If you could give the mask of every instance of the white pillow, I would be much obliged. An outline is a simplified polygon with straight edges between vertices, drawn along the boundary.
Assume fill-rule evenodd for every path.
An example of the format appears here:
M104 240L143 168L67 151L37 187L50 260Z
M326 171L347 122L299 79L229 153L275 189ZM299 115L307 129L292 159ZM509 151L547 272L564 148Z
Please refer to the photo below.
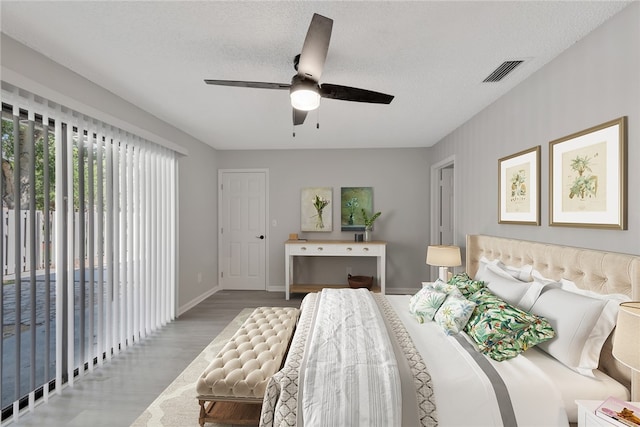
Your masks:
M515 278L521 281L529 282L532 281L532 277L533 265L526 265L519 267L508 266L503 264L503 269L513 276Z
M553 284L560 286L560 283L556 280L544 277L538 270L533 270L531 274L533 280L542 283L546 285Z
M481 280L485 282L485 286L493 293L507 302L526 311L530 310L532 306L542 291L544 284L537 282L523 282L516 279L502 269L492 264L487 264L485 268L476 275L476 280Z
M510 276L523 282L530 282L532 279L531 274L533 270L533 265L524 265L521 267L514 267L504 264L501 260L497 259L490 261L484 256L480 258L480 265L476 274L476 278L478 274L482 275L485 269L490 265L494 267L494 271L501 270L501 272L508 274Z
M560 281L560 287L564 290L582 295L588 296L593 298L609 300L615 300L620 303L630 301L630 297L623 294L603 294L588 290L579 288L575 283L569 280L562 278Z
M549 321L556 333L554 338L538 345L542 349L561 362L576 371L584 375L594 377L593 370L597 368L602 347L615 325L619 303L629 299L623 295L603 295L588 291L581 290L572 282L563 280L559 284L549 285L545 288L531 308L532 313L544 317Z

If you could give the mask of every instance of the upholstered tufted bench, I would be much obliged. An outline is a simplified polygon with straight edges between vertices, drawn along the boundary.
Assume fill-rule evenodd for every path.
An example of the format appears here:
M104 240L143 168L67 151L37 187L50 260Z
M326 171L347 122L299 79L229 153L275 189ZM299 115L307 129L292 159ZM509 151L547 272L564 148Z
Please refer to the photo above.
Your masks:
M257 421L268 380L280 369L294 330L300 309L289 307L260 307L255 309L249 317L206 368L198 380L196 387L200 408L199 422L202 427L205 422L217 422L242 424L244 418ZM247 406L249 414L239 414L239 412L247 412ZM231 414L234 418L230 419Z

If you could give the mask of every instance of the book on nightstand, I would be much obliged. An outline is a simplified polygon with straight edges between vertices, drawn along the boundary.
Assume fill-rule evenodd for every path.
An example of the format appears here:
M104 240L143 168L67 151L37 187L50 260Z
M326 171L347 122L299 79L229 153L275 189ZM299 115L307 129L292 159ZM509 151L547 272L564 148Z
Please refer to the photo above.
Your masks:
M609 397L595 411L596 415L614 425L622 427L640 427L640 408L634 406L629 403L613 397Z

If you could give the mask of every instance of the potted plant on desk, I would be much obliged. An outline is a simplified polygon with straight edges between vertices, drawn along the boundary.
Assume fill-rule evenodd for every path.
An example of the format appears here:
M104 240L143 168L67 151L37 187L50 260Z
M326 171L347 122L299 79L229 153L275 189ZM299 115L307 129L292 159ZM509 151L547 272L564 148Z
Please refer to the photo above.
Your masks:
M377 212L370 217L369 218L365 210L366 209L362 209L362 212L365 229L365 233L364 240L367 241L371 241L371 233L373 226L373 224L377 218L381 215L381 212Z

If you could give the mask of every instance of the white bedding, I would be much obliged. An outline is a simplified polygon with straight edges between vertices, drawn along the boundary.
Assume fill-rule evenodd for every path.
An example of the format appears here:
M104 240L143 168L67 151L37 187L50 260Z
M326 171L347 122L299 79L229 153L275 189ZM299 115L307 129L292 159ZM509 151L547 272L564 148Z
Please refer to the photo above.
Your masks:
M604 401L608 396L613 396L626 401L630 399L630 395L627 388L604 373L598 370L594 371L595 378L587 377L569 369L561 363L544 352L535 348L531 348L521 355L533 363L551 378L558 389L563 399L569 422L574 423L578 422L578 409L575 401L579 399L582 400L600 400Z
M363 403L359 407L354 401L350 408L342 405L344 414L356 414L363 411L368 412L372 405L378 405L381 398L389 401L387 405L396 405L395 408L382 410L395 412L401 409L402 423L397 423L398 415L392 415L384 427L408 426L438 426L430 377L421 358L408 334L385 297L362 290L369 298L373 295L377 306L374 310L362 304L359 298L352 300L353 307L358 307L365 311L379 311L384 313L384 324L393 350L395 363L400 375L400 390L396 389L392 391L393 396L382 396L377 385L373 386L374 390L362 390ZM302 402L327 401L321 396L327 392L327 388L307 387L302 391L308 354L316 349L308 344L313 338L317 318L320 314L321 298L327 289L320 294L313 293L306 296L302 301L300 318L283 368L274 375L269 382L263 402L260 423L261 427L283 427L297 425L318 425L315 418L309 422L303 414ZM323 419L321 425L334 426L367 426L372 424L358 415L360 421L331 420ZM339 384L344 381L340 378L326 378L342 374L339 368L324 371L325 375L324 381ZM331 347L344 340L337 334L326 339ZM355 325L361 336L366 336L361 332L370 328L369 321ZM349 386L342 389L338 386L332 390L343 397ZM340 325L344 323L345 318L338 314L334 319L334 324ZM361 313L346 322L350 323L357 318L366 319L367 313ZM337 411L333 406L324 406L321 410L328 412ZM357 383L370 383L373 377L363 380L359 379ZM388 344L382 344L371 353L378 353L380 347ZM346 329L340 326L336 331ZM372 354L373 360L379 356Z
M308 341L306 351L308 356L301 368L302 397L299 401L302 420L298 425L321 426L356 425L372 427L397 426L401 424L400 376L395 356L386 327L371 293L364 289L346 290L323 291L316 317L315 327ZM363 331L362 324L367 326Z
M455 337L446 336L437 324L430 322L420 324L410 314L408 310L410 295L387 295L388 300L405 326L428 367L433 383L439 426L494 426L509 425L509 419L504 419L506 411L500 409L499 404L509 404L503 396L499 402L486 375L475 363L468 363L472 357L462 346ZM501 362L496 362L483 356L499 374L508 389L516 420L518 426L568 426L568 421L564 401L559 391L544 372L529 359L520 357ZM437 351L432 351L432 347L437 347Z
M376 295L377 307L386 313L387 322L392 319L395 340L399 339L398 330L403 332L402 342L411 344L403 354L412 360L415 366L427 366L428 372L416 373L412 376L422 388L402 388L402 402L415 391L417 396L428 396L427 400L418 398L421 411L420 419L423 425L456 426L530 426L537 427L567 426L578 419L575 399L593 399L604 400L609 394L628 400L628 392L623 386L597 370L595 378L589 378L572 371L545 353L534 348L512 359L497 362L476 351L464 333L448 337L435 322L419 323L408 311L410 295ZM302 424L298 384L304 382L303 370L305 349L316 312L315 303L305 304L310 295L303 301L302 314L284 368L273 377L265 395L261 417L261 426L278 427ZM416 380L425 374L429 381ZM333 392L341 393L339 385ZM408 426L416 423L401 423ZM357 299L353 304L361 305Z

